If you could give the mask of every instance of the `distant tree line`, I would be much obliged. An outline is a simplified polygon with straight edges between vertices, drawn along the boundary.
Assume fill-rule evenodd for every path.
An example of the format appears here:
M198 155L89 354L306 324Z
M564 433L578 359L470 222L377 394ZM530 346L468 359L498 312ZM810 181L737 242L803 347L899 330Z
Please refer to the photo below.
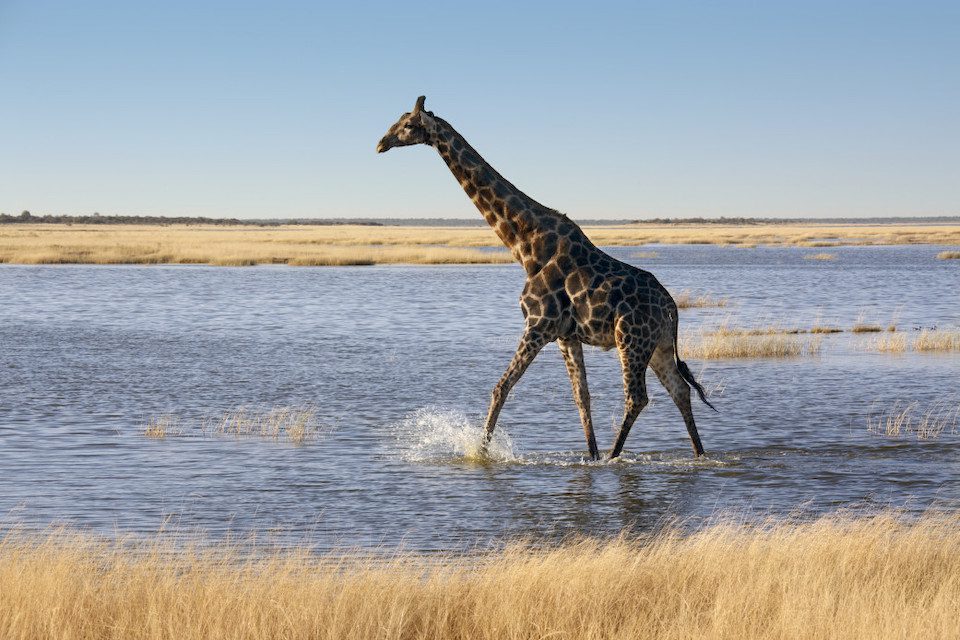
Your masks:
M656 218L631 220L630 224L662 224L666 225L681 224L706 225L732 225L809 224L813 223L832 224L881 224L940 223L955 224L960 222L960 216L927 216L913 217L903 216L860 218L846 218L842 217L828 218L768 218L726 217L722 216L717 218L694 217L686 218Z
M383 226L380 222L359 220L353 221L342 219L251 219L192 217L145 216L131 215L103 215L96 213L89 215L58 215L48 214L36 216L26 210L17 216L0 213L0 224L22 223L39 224L68 224L127 225L208 225L231 226L237 225L250 226L315 225L321 226L350 224L354 225Z
M684 218L665 218L639 219L631 222L635 224L684 224L707 225L711 224L730 225L749 225L772 224L782 224L799 222L796 220L792 220L776 218L721 217L717 218L696 217Z
M103 215L96 213L89 215L33 215L27 210L18 215L0 214L0 224L22 223L39 224L157 225L187 225L252 226L271 227L287 225L313 225L318 226L341 225L391 226L484 226L485 222L481 217L471 218L338 218L254 219L120 215ZM960 223L960 216L888 217L864 218L770 218L728 217L722 216L717 218L697 217L677 218L623 219L581 219L576 221L584 225L639 224L686 225L755 225L813 223L830 224L888 224L933 223L955 224Z

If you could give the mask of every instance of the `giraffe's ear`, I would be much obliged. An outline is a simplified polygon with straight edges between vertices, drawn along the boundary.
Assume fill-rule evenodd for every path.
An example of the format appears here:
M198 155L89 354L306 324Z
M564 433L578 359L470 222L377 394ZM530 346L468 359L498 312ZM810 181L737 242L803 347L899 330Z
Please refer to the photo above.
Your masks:
M431 112L426 111L422 111L419 113L419 117L421 125L428 129L434 129L436 123L433 117Z
M419 114L423 109L425 101L425 96L419 96L416 101L413 111L413 115Z

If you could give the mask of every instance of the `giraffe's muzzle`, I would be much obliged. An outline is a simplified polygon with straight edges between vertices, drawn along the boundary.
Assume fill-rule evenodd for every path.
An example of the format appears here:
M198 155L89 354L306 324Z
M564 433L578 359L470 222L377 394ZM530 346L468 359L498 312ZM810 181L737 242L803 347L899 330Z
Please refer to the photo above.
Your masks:
M392 141L389 136L385 136L385 137L381 139L377 145L376 149L377 153L383 153L393 147Z

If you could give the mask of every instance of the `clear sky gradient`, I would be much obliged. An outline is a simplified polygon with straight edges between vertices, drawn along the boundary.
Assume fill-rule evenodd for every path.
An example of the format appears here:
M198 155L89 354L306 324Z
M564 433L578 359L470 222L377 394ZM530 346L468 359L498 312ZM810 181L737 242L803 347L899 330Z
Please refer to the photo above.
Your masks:
M946 2L448 2L136 2L0 1L0 212L196 215L239 217L469 217L478 215L432 148L400 148L378 156L373 148L388 126L423 93L429 108L452 123L501 173L539 201L579 218L678 216L864 216L960 214L960 2Z

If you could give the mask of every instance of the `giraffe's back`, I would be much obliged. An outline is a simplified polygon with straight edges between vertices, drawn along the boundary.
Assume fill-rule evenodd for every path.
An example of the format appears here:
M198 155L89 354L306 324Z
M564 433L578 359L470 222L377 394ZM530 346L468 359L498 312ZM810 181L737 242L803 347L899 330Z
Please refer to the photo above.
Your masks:
M677 313L675 302L653 274L613 258L593 245L579 252L559 253L537 273L528 277L521 299L521 307L529 323L541 325L554 338L575 337L584 343L608 349L616 345L616 322L626 319L642 335L658 343L667 335L672 336L673 319Z

